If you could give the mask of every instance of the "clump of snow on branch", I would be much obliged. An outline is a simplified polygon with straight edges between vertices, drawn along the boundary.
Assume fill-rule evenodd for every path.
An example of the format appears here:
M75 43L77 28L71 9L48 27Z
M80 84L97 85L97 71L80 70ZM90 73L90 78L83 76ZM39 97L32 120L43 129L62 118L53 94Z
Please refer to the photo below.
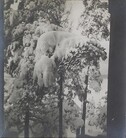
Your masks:
M39 37L38 42L36 47L35 60L36 61L42 56L40 55L52 54L55 50L55 48L59 46L64 39L70 37L74 36L72 33L60 31L52 31L45 33Z
M62 58L66 58L71 55L71 51L77 52L75 51L77 51L76 47L79 46L85 45L88 40L88 38L82 36L78 36L73 34L73 36L65 39L61 42L59 46L57 46L55 51L52 57L52 58L56 59L57 57L60 61Z
M55 70L56 66L52 59L44 55L43 55L38 62L36 62L34 69L34 73L33 77L34 75L34 80L38 79L37 80L38 84L40 87L43 87L43 85L46 87L50 86L54 82L55 76Z
M49 32L50 31L63 31L63 28L53 24L47 23L49 24L47 24L43 22L39 24L39 25L35 30L35 35L39 36L38 37L45 33Z

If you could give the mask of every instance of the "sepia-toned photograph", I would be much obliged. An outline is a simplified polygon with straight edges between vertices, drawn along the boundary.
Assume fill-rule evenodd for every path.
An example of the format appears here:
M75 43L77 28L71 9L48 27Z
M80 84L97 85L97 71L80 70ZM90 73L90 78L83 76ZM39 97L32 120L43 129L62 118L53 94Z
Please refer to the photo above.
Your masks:
M109 4L108 0L4 0L4 34L5 40L4 45L4 124L5 130L4 138L107 138L107 111L108 81L108 77L110 33L110 21Z

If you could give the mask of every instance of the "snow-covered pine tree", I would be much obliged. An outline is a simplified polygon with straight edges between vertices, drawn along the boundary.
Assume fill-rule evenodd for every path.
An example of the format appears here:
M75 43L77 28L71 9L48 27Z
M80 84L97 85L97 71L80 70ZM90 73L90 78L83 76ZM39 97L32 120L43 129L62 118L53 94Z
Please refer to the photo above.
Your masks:
M21 125L19 125L19 131L21 127L22 129L24 118L24 112L20 114L19 110L24 111L27 101L27 95L31 99L29 105L34 107L30 107L30 111L36 111L35 108L38 107L38 112L42 113L51 112L51 106L52 102L48 105L45 104L45 100L50 101L49 96L44 95L44 100L41 104L41 97L39 94L40 100L38 100L38 96L36 96L36 91L38 90L38 86L36 84L33 88L32 81L33 71L35 63L34 59L36 55L35 51L38 38L42 34L52 30L63 30L58 26L62 26L54 22L54 19L48 20L52 17L51 14L48 15L49 17L45 19L40 17L45 17L51 12L43 9L47 9L46 5L48 1L44 3L43 1L36 1L35 4L38 2L42 3L44 6L40 7L38 3L38 6L43 10L35 9L34 2L29 1L25 2L22 0L18 7L19 9L20 18L17 24L12 30L6 29L8 34L12 34L13 41L9 41L11 42L7 49L7 57L10 58L8 64L7 63L8 70L14 79L14 89L12 95L9 99L13 99L10 104L15 106L16 116L20 117L17 120L15 116L15 121L10 122L17 126L18 126L15 122L19 119L21 120ZM84 42L76 38L77 39L73 38L69 39L65 39L59 47L53 50L49 48L48 52L43 56L42 60L45 59L52 63L47 66L50 70L50 65L54 68L56 63L56 67L61 69L62 66L65 67L65 74L69 74L65 76L65 81L70 80L70 76L76 83L80 78L77 81L73 79L76 77L72 72L82 73L78 66L81 65L80 58L82 58L83 53L79 52L82 51L87 54L83 58L87 60L83 61L83 67L85 68L88 62L86 61L92 61L92 57L94 62L92 64L92 68L99 69L96 61L99 61L99 57L105 56L104 49L98 48L94 42L90 42L89 39ZM54 86L51 90L49 86L49 89L44 90L46 94L48 92L51 94L56 92L56 96L58 91ZM99 71L96 71L98 75L94 76L92 75L92 79L99 77L98 82L96 78L96 81L99 87L101 82ZM39 120L39 114L36 114L35 121L33 116L34 112L30 112L31 118L33 118L34 122ZM83 81L79 81L79 84L71 82L78 87L74 87L74 91L76 91L76 88L81 86L80 83L83 83ZM66 97L70 100L70 108L72 105L73 101L71 96L67 95ZM43 132L40 135L44 134L44 128L48 126L45 126L44 123L41 124ZM42 117L41 115L41 120L48 119L49 115ZM29 14L29 11L33 13L33 10L38 11L33 14ZM55 24L55 25L45 22L45 21L49 20L50 22ZM43 77L39 75L40 83ZM18 107L19 102L23 106ZM42 111L41 112L41 107L45 106ZM50 129L50 136L52 135L51 128ZM53 1L54 10L56 9ZM18 95L17 97L13 98L14 95ZM48 5L50 9L53 7ZM8 26L9 26L9 20L7 22ZM92 48L88 50L88 46ZM44 65L44 60L41 64ZM44 85L48 86L46 82ZM76 54L77 58L74 58ZM91 52L92 55L88 54ZM43 72L39 73L42 75ZM70 118L69 121L72 119L74 118ZM60 18L62 16L59 16L59 20ZM56 62L57 57L58 61ZM87 49L83 49L87 47ZM98 55L94 53L98 53ZM48 58L48 54L50 55ZM6 102L8 103L10 100ZM47 107L49 107L47 111ZM33 123L30 127L32 127ZM55 77L58 78L58 76ZM15 109L14 108L9 109ZM77 128L77 126L74 127ZM52 13L52 8L51 11ZM94 73L95 75L95 70ZM54 87L54 91L53 90Z
M5 6L5 25L6 47L5 51L6 55L6 59L5 68L6 72L10 74L13 81L11 89L7 88L8 94L7 93L7 98L5 100L5 108L8 110L5 110L5 114L7 114L6 119L8 123L8 112L11 118L10 120L16 120L9 123L13 126L17 126L20 133L23 123L24 117L25 113L24 113L26 105L32 103L29 103L27 99L33 98L33 102L36 99L31 96L35 96L34 92L34 88L32 86L32 73L34 65L34 52L37 42L38 37L43 33L44 33L48 31L61 29L62 28L58 26L57 22L59 23L63 13L64 3L66 1L58 1L60 0L50 2L48 1L33 1L35 2L26 1L20 0L22 1L12 1L10 4L10 1L6 1ZM13 110L15 114L15 117L14 119L11 115L10 109L14 109ZM22 120L18 124L14 121L18 121L18 119ZM49 11L53 12L51 15ZM20 116L20 118L17 118L16 116ZM8 79L6 83L9 83ZM24 105L21 107L22 103ZM30 109L32 107L29 107L29 111ZM50 18L52 17L53 19ZM17 112L20 111L22 112Z

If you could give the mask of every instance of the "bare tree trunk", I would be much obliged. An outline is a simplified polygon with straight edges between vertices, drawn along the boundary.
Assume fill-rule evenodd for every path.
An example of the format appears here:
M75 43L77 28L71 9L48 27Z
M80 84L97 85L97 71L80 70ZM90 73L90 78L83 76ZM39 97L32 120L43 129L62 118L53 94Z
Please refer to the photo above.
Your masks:
M108 105L107 110L108 108L107 124L107 128L108 138L124 138L123 134L124 134L125 121L126 107L126 0L109 0L111 17L111 21L110 40L110 46L109 65L109 69L108 88Z
M59 98L59 138L62 138L63 136L63 78L62 73L61 71L60 78L60 82L59 83L60 87Z
M83 100L83 111L82 118L84 122L84 124L81 131L81 137L84 138L85 138L85 127L86 113L86 102L87 104L86 100L87 102L87 98L88 84L88 73L86 76L85 82L86 86L84 95ZM89 68L88 69L89 71Z
M26 109L25 120L24 133L24 138L29 138L29 106L27 105Z

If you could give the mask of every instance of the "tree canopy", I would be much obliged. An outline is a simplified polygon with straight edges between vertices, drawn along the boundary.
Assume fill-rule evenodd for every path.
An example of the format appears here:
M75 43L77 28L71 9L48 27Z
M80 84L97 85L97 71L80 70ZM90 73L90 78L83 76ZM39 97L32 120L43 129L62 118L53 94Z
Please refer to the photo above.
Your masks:
M21 0L13 3L13 1L6 1L4 15L5 13L5 35L6 39L5 58L5 109L6 127L8 128L11 126L16 127L19 133L22 133L24 126L25 114L27 105L29 105L30 118L29 116L30 124L30 131L33 136L57 136L58 126L58 112L59 102L58 98L59 94L59 75L62 71L64 75L63 81L64 95L64 107L63 111L64 125L64 136L68 127L75 132L78 127L82 125L83 120L81 118L82 113L80 108L76 104L74 100L76 96L82 101L85 88L85 77L87 74L87 70L89 66L89 87L97 92L101 90L102 79L100 71L100 59L104 60L107 59L105 49L100 44L96 37L90 37L89 34L94 34L99 37L103 37L101 34L98 36L100 30L107 30L108 14L103 20L102 25L95 29L93 28L99 25L99 22L94 20L99 14L95 6L90 9L91 5L83 4L86 6L85 14L81 16L84 19L80 25L83 29L82 35L77 35L71 32L67 32L62 30L69 30L69 28L64 28L64 21L66 24L68 19L62 20L62 18L65 14L69 16L69 12L65 13L64 11L65 5L65 1L61 0L47 1L49 0L37 0L33 1L25 0L27 1ZM104 10L106 13L106 8L102 7L98 7L101 13L101 17L102 19ZM92 19L90 27L86 25L86 21ZM17 9L13 9L13 4L17 4ZM108 33L102 38L108 39ZM92 5L99 5L98 1ZM93 13L92 8L97 14ZM92 27L93 32L89 31ZM89 94L92 91L88 90ZM99 107L101 111L102 113L102 108Z

